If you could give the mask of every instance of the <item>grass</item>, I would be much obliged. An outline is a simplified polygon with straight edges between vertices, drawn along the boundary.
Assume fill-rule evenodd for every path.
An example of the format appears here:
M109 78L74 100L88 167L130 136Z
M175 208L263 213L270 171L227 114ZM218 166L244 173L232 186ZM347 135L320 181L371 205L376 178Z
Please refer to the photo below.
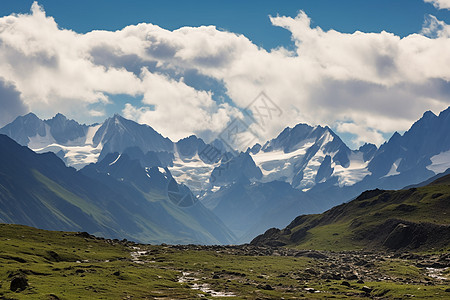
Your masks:
M169 246L135 245L146 251L146 255L139 257L141 264L131 260L132 244L109 240L86 238L74 233L45 231L19 225L0 224L0 299L56 299L52 295L62 299L181 299L212 298L211 294L191 288L193 284L207 284L212 290L236 295L232 299L322 299L326 298L355 299L367 296L362 290L363 285L373 289L371 295L388 298L402 298L407 294L414 294L416 299L431 297L443 299L450 294L444 291L450 286L446 285L407 284L392 281L370 282L360 284L355 281L349 281L350 286L343 286L341 280L324 280L318 274L318 270L325 267L322 261L306 257L262 256L235 254L221 250L206 250L189 248L177 249ZM392 259L381 262L374 267L386 276L394 278L410 278L426 282L426 274L410 262ZM26 275L30 287L20 292L13 292L9 290L10 279L18 274ZM189 282L178 282L184 273L196 280Z
M338 206L322 214L304 216L300 224L291 228L289 232L276 237L280 241L298 249L309 249L339 251L369 249L373 247L379 247L380 242L367 239L374 230L380 230L384 222L395 219L419 223L427 223L445 225L450 224L450 185L442 184L425 186L421 188L395 191L386 191L379 195L365 199L361 198ZM450 246L440 245L441 249L417 249L422 252L429 251L450 250ZM297 231L306 232L299 238L294 238Z

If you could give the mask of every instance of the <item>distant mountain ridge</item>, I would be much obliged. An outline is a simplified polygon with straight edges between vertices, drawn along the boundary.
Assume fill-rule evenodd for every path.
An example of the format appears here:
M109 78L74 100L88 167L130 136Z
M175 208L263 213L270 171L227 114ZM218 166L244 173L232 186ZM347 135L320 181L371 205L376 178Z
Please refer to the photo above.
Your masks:
M43 121L32 114L20 117L0 130L4 134L40 153L53 151L69 165L81 169L92 163L98 164L112 153L139 161L142 168L162 167L167 169L175 181L186 186L199 201L215 212L229 228L241 228L234 231L239 240L261 232L272 226L284 227L294 213L311 213L323 211L355 197L365 190L377 188L396 189L421 182L450 168L450 107L437 116L431 112L427 112L403 135L396 133L386 142L378 148L371 144L366 144L353 151L328 127L299 124L291 128L286 128L275 138L262 145L258 144L236 155L226 152L224 144L218 139L209 144L194 135L175 142L163 136L150 127L115 115L101 124L82 125L59 114L52 119ZM239 211L238 215L242 215L242 223L232 216L234 209ZM256 210L245 210L256 203L262 206ZM242 196L250 192L260 198ZM270 214L277 210L277 218Z

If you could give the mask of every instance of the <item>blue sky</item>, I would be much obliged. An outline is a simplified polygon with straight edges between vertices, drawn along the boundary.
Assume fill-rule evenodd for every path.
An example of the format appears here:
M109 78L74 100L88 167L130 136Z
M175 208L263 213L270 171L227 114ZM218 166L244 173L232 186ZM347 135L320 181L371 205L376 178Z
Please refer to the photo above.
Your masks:
M79 1L39 0L31 10L34 1L0 1L0 95L10 95L8 100L0 101L0 126L23 113L32 111L47 119L58 112L85 123L100 122L114 113L145 123L175 140L190 134L196 134L208 140L214 138L232 119L242 115L242 110L263 90L283 109L283 116L258 132L262 142L277 135L283 128L302 122L314 125L330 125L353 149L367 141L379 145L396 131L403 132L428 109L438 113L450 105L450 71L444 68L450 61L450 21L449 0L334 1L330 0L268 1L121 1L113 0Z
M226 1L208 0L191 1L111 0L82 0L72 1L50 0L40 0L39 4L43 5L48 15L53 16L61 27L74 30L83 33L97 29L108 30L119 30L128 25L142 23L152 23L171 30L186 26L214 25L225 30L243 34L249 38L256 44L268 49L282 45L287 47L291 46L290 33L283 29L272 26L268 16L284 15L295 17L299 10L303 10L313 19L315 24L326 30L333 29L342 32L352 33L357 30L365 32L379 32L383 30L403 36L420 31L423 24L425 15L431 14L449 24L450 14L447 10L436 10L431 3L426 3L421 0L345 0L339 1L331 0L255 1L240 1L232 0ZM2 0L0 7L0 15L8 15L12 13L28 13L34 0Z

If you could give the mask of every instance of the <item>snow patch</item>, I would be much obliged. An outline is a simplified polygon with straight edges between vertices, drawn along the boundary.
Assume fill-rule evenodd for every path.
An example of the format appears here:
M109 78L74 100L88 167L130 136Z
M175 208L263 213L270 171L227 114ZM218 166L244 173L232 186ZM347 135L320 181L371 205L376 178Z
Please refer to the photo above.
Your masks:
M383 178L393 176L400 174L401 173L397 171L398 167L400 164L402 160L402 158L398 158L392 165L391 168L387 174L382 177Z
M436 174L442 173L446 171L450 166L450 150L442 152L441 153L430 158L430 159L432 163L426 167L427 169L432 171Z
M43 148L47 146L52 144L56 144L56 142L50 132L50 126L46 124L44 124L45 128L45 135L41 137L38 133L34 136L29 138L29 142L27 146L32 150L37 149Z
M38 134L34 137L30 137L30 141L28 144L29 148L38 153L52 152L56 154L62 151L64 153L64 157L66 164L75 168L78 170L91 163L96 163L99 157L103 146L100 144L95 147L93 145L93 137L100 127L102 125L98 125L89 127L87 132L86 137L82 137L69 141L64 144L58 144L50 132L50 127L45 123L45 129L46 133L43 137Z
M286 153L282 150L279 150L267 152L263 152L261 151L256 154L250 154L255 163L261 170L263 175L262 182L269 182L275 180L282 180L291 183L295 173L294 167L296 162L302 160L307 151L314 143L314 141L308 141L298 145L300 147L296 150L291 152Z
M204 162L200 159L199 155L197 154L191 158L185 158L181 159L178 153L176 152L172 167L169 167L170 172L177 182L181 184L184 184L190 188L193 193L197 196L201 193L209 188L209 179L211 174L213 170L218 164L208 164Z
M363 153L351 153L349 158L350 162L349 166L346 168L340 165L333 163L332 166L334 169L333 175L338 177L338 183L339 187L350 186L355 184L363 180L367 175L371 175L371 173L368 169L368 165L369 161L365 162L363 158Z
M121 155L120 153L115 160L108 165L111 166L113 165L120 159Z

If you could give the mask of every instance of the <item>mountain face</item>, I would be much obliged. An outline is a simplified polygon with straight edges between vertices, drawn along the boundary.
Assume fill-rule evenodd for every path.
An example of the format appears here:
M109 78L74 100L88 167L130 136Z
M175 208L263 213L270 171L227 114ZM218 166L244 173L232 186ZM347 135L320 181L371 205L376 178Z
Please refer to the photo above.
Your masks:
M149 126L139 124L133 121L124 118L116 114L111 118L107 119L98 129L93 138L93 146L102 145L102 151L99 158L100 159L104 158L109 153L117 152L122 153L127 148L131 146L137 147L145 153L150 151L173 152L173 148L174 146L171 140L162 136Z
M237 237L237 243L246 243L268 228L278 226L286 226L289 220L293 219L297 215L299 211L320 212L321 208L317 206L314 200L306 194L294 188L285 182L279 181L275 181L264 183L259 182L250 184L249 182L242 181L238 181L222 187L215 192L206 195L202 201L202 203L219 217Z
M406 132L402 135L395 133L388 142L382 145L369 164L368 169L372 174L372 178L367 178L371 181L375 177L381 181L380 188L399 188L411 182L418 183L432 176L443 172L450 167L450 135L448 130L450 127L450 107L437 116L429 111L424 113L423 117L419 120Z
M274 180L279 180L287 182L293 187L300 190L307 191L318 183L320 183L331 180L340 186L351 185L360 180L369 173L363 170L369 162L371 157L365 152L360 150L352 152L330 128L318 126L314 127L304 124L300 124L292 128L287 128L276 138L268 142L258 151L253 152L251 155L257 166L262 170L263 175L262 182L268 182Z
M67 166L53 153L37 154L25 147L18 144L4 135L0 135L0 222L23 224L46 229L80 231L86 231L112 238L124 238L149 243L190 243L213 244L232 243L234 237L216 216L197 201L188 188L176 182L167 169L151 168L143 168L138 160L129 159L127 155L107 155L104 160L92 165L81 173Z
M254 239L250 244L257 245L279 246L288 245L306 249L335 250L351 250L365 248L371 250L409 250L422 251L448 248L450 241L450 220L448 216L450 212L450 175L446 175L423 187L396 191L373 190L364 192L354 200L335 207L321 214L313 215L303 215L296 218L283 230L272 228Z

